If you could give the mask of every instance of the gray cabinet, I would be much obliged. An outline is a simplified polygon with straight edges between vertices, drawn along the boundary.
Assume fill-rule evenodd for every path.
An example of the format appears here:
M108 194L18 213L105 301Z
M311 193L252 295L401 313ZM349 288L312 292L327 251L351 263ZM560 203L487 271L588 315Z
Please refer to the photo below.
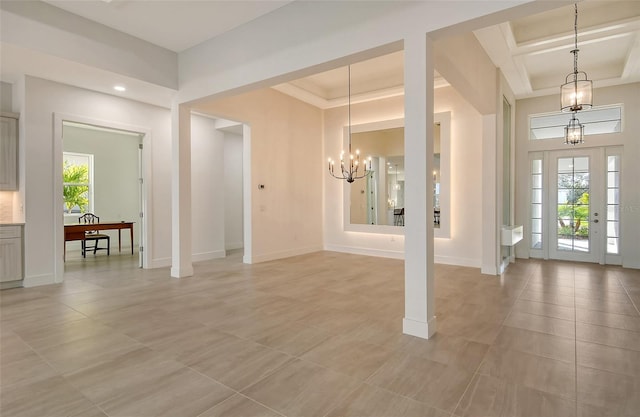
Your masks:
M23 225L0 225L0 283L23 280L23 239L22 235Z
M0 116L0 190L7 190L14 191L18 189L18 120L16 114L2 112Z

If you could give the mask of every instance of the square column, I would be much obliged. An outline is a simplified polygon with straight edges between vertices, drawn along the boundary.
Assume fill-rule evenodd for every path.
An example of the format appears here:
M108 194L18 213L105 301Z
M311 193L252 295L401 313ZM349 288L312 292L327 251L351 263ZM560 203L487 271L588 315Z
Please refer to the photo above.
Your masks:
M193 276L192 256L191 207L191 115L190 110L187 106L173 103L171 111L172 117L172 229L172 257L171 276L175 278Z
M434 93L433 88L434 66L433 62L432 41L423 34L417 34L404 39L405 123L405 185L406 189L405 208L405 314L403 322L403 333L423 338L429 338L434 334L436 328L434 282L434 268L433 191L432 179L434 139L433 134Z

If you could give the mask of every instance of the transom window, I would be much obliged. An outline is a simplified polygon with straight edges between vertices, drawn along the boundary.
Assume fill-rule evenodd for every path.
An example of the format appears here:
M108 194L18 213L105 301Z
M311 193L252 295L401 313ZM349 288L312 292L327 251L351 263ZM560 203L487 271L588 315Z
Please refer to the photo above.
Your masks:
M594 108L587 111L580 111L577 116L582 125L583 123L585 136L599 134L603 134L618 133L622 131L622 105L614 105ZM529 115L530 129L529 140L551 139L564 138L564 128L570 121L572 114L557 112L558 113Z

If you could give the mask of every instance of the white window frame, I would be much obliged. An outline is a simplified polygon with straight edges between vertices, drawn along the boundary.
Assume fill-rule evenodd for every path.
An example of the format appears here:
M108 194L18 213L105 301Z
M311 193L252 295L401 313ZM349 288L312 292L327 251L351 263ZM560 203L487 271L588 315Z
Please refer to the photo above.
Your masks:
M542 152L529 152L527 175L528 177L527 222L525 226L525 234L529 252L529 256L533 258L545 258L545 251L547 244L547 238L544 227L545 215L544 210L546 199L544 191L546 189L547 173L546 169L547 159L546 155ZM534 187L533 186L533 181L532 164L534 160L540 160L542 169L541 174L541 187L542 193L540 202L542 211L540 220L542 224L541 235L541 246L538 248L534 248L532 244L533 236L532 223L533 217L533 212L532 208L533 202L532 195Z
M593 107L591 110L586 110L578 112L577 117L582 124L584 120L580 120L580 116L595 111L611 109L620 109L620 130L611 132L591 134L585 128L585 136L605 135L622 133L624 130L624 105L620 103L618 104L613 104ZM568 125L571 114L558 111L553 112L530 114L528 117L528 140L532 142L565 140L563 135L546 138L533 138L531 133L532 131L532 119L550 116L566 116ZM585 123L588 127L589 122Z
M624 168L622 164L623 160L623 148L619 146L605 147L605 167L604 169L606 177L605 184L605 206L604 215L605 224L603 236L604 241L603 244L605 248L605 261L607 264L622 265L623 239L624 229L620 226L618 241L618 248L619 250L617 254L610 253L606 250L608 243L608 233L607 226L609 221L608 210L608 199L607 195L609 186L608 175L608 160L609 156L615 156L619 158L619 169L618 202L619 206L618 219L619 225L623 224L623 217L624 215L622 201L623 203L623 191L621 182Z
M94 211L94 155L90 154L73 152L63 152L63 166L67 156L82 158L88 158L88 171L89 183L80 183L76 184L66 183L63 182L63 186L68 185L79 185L77 186L88 185L88 199L89 201L87 211L93 213ZM65 217L79 217L83 213L68 213L65 211L63 211Z

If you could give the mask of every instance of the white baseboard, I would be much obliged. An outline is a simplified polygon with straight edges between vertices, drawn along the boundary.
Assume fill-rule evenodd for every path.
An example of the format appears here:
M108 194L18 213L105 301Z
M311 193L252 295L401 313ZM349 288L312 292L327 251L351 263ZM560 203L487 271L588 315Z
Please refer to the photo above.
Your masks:
M308 246L310 247L305 247L263 254L258 254L260 255L253 254L251 261L251 263L257 263L280 259L321 251L324 249L320 246Z
M55 278L54 274L44 274L42 275L25 277L23 281L23 285L25 288L38 286L45 285L55 284Z
M170 274L172 278L178 278L189 277L194 275L194 271L192 266L190 264L189 266L181 268L173 267L172 265L171 269Z
M243 242L238 242L236 243L226 243L225 246L225 250L232 250L245 248Z
M434 255L434 263L441 264L470 267L479 268L482 266L480 260L468 258L455 257L447 256L442 256Z
M217 251L213 251L193 254L192 257L192 261L195 262L205 261L215 259L223 258L227 255L226 254L224 250L215 250Z
M361 255L370 256L389 258L398 259L404 259L404 251L400 251L384 250L367 248L357 247L338 245L325 245L324 250L331 251Z
M436 317L432 316L427 322L423 322L410 319L406 318L403 319L403 333L406 334L425 339L428 339L435 334L436 330Z
M159 268L170 267L172 263L172 259L171 257L167 257L165 258L160 258L152 259L147 266L146 269L152 269Z

